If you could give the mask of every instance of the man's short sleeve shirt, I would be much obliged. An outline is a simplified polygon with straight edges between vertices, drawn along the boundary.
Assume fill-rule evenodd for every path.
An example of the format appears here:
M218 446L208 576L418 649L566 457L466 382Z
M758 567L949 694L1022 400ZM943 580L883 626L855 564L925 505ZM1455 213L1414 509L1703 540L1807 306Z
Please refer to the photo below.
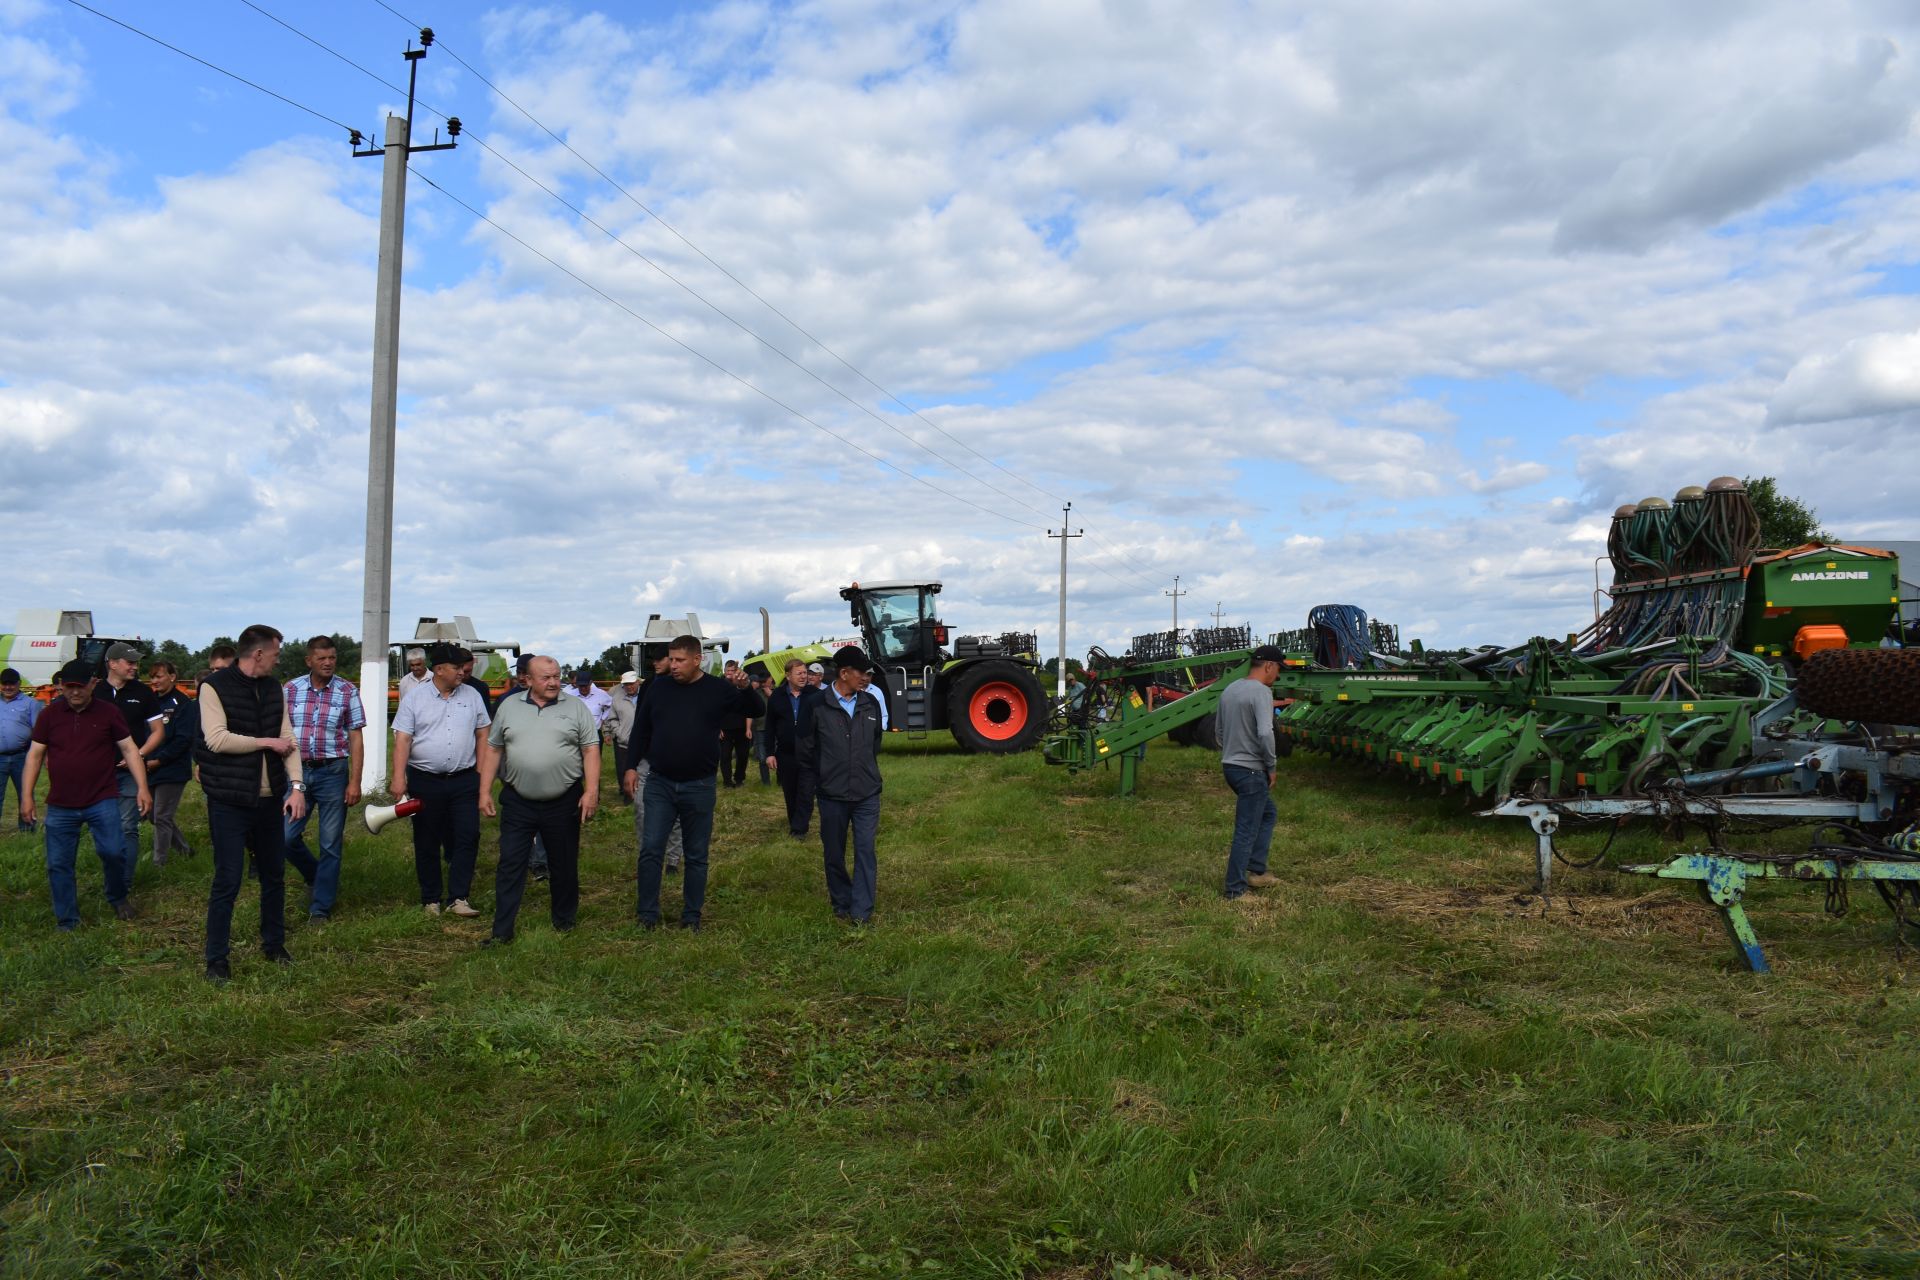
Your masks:
M528 800L551 800L561 795L583 777L583 750L599 746L598 726L583 699L560 697L545 706L537 705L524 690L505 697L498 708L487 741L502 753L501 779Z
M132 680L116 691L109 680L103 679L95 685L94 700L108 702L117 706L123 715L128 729L137 747L144 745L152 730L152 724L164 718L166 710L150 687L137 680Z
M310 676L301 676L285 685L286 707L302 759L329 759L346 757L349 753L349 733L365 726L365 714L356 690L352 684L336 675L324 689L315 689Z
M48 804L62 808L82 808L119 795L115 768L122 760L119 743L130 736L127 722L118 705L95 696L83 711L75 712L63 697L50 704L36 719L31 740L45 746L50 780Z
M439 775L474 767L476 763L475 732L490 725L491 719L479 695L468 685L457 685L451 694L441 695L437 685L430 682L416 687L401 701L392 728L410 735L409 765Z

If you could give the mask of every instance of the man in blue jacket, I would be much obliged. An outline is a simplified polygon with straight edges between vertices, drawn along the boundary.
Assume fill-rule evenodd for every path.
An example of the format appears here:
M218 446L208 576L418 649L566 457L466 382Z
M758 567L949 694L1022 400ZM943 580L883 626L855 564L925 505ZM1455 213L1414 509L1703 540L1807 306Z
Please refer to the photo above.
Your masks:
M835 916L859 926L868 926L876 902L877 878L876 844L882 784L878 759L885 724L878 694L870 691L872 665L866 654L851 644L838 650L833 658L838 672L798 735L798 754L803 767L813 770L817 783L825 873L829 898ZM849 826L853 833L854 865L849 877L844 854Z

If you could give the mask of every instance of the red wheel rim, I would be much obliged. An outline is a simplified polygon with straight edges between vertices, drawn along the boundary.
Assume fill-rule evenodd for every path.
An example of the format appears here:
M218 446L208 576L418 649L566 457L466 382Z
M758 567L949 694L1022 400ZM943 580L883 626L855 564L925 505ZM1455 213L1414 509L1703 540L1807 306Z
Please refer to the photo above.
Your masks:
M968 705L968 719L973 730L983 737L995 741L1005 741L1016 737L1025 727L1028 717L1027 700L1019 687L1009 682L995 681L983 685L972 693Z

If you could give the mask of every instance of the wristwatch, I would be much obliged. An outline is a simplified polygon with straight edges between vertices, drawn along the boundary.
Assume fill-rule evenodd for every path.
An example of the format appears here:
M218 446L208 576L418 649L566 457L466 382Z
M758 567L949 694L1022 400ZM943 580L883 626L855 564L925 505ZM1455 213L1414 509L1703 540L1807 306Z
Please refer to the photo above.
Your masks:
M291 787L295 792L304 793L308 790L307 784L303 781L296 780L291 783Z

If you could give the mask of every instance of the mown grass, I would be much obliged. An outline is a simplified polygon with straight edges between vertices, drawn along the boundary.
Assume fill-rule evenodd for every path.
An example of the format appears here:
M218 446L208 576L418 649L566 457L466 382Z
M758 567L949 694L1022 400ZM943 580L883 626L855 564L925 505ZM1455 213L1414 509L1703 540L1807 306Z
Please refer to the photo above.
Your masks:
M0 1272L8 1275L259 1276L1834 1276L1920 1273L1915 965L1877 908L1831 920L1814 889L1783 885L1758 893L1753 913L1779 972L1764 980L1739 970L1713 916L1680 887L1599 872L1566 873L1550 905L1528 895L1532 841L1523 824L1478 820L1450 800L1302 756L1283 762L1275 888L1238 907L1216 896L1231 813L1215 760L1191 749L1156 748L1138 801L1111 799L1111 779L922 746L888 752L879 927L855 934L828 917L815 845L785 837L777 788L722 792L707 932L641 934L631 927L631 811L610 809L589 830L581 928L555 935L536 888L509 952L479 951L486 924L423 919L414 902L408 834L350 832L343 899L331 925L292 928L293 970L261 963L251 904L237 915L234 983L215 991L199 975L208 858L141 870L138 922L113 922L82 848L83 931L53 932L37 842L0 835ZM485 826L481 901L489 906L497 826ZM1629 860L1665 851L1653 835L1622 836ZM196 790L187 823L203 844Z

